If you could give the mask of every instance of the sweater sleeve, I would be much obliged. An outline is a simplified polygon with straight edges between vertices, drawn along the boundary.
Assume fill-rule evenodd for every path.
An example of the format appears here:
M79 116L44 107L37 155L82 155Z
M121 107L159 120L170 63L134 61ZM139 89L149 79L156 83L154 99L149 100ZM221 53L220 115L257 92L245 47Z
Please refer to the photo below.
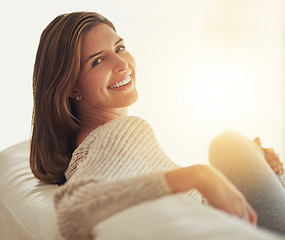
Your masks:
M54 199L60 231L63 237L70 240L79 240L91 239L90 233L92 228L101 221L131 206L167 195L172 193L166 181L165 176L166 170L177 167L174 163L169 160L160 147L149 124L142 119L131 117L115 120L100 128L96 129L87 140L88 144L84 144L75 152L67 174L68 181L56 191Z
M73 177L64 185L59 188L55 195L55 206L57 213L59 226L62 236L66 239L72 240L79 239L83 240L87 239L91 239L90 233L93 226L105 219L118 212L131 206L145 201L154 199L172 193L165 179L165 172L157 172L142 176L116 180L117 181L77 175Z

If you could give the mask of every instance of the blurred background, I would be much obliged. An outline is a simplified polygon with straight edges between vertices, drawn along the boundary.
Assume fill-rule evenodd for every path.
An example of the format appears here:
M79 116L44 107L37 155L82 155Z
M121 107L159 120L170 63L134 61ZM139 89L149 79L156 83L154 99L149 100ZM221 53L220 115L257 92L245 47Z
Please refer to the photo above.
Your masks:
M35 0L1 1L0 27L1 31L0 47L1 87L0 102L1 111L0 140L0 151L11 145L30 138L31 132L31 120L33 104L32 89L32 77L34 60L41 32L57 15L73 11L96 11L110 19L115 25L120 36L124 38L127 47L137 61L137 86L139 93L139 101L129 109L129 114L143 117L152 125L159 140L166 153L175 161L183 166L199 163L207 163L208 145L217 134L227 130L237 131L251 139L259 136L265 146L272 147L281 154L281 161L285 156L285 107L284 54L285 0L126 0L83 0L79 1L67 0L51 0L47 1Z

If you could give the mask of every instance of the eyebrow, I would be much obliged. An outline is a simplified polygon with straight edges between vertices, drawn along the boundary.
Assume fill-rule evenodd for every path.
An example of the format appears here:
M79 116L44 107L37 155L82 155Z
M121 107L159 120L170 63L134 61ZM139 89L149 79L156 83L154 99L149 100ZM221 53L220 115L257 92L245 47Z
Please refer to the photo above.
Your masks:
M101 52L98 52L94 54L90 55L86 61L87 62L91 59L98 55L102 53L104 51L99 51ZM123 41L125 41L121 38L115 42L114 45L115 46L119 43Z

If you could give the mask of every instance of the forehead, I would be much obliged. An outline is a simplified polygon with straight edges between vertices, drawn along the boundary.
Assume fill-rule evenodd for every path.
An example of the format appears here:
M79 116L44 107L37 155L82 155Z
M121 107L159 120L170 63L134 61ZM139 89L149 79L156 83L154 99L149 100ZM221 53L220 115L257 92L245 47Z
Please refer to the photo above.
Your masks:
M91 54L93 54L97 52L104 51L106 48L114 46L114 44L119 38L119 37L115 31L107 25L105 24L100 24L92 28L87 33L83 35L81 43L81 52L82 58L86 58Z

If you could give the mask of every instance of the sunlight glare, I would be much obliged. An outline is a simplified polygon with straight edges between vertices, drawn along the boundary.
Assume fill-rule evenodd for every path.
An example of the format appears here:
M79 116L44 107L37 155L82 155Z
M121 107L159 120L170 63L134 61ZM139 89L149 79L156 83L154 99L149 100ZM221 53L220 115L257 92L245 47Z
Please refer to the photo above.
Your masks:
M200 61L187 66L183 71L181 77L180 96L183 107L188 113L191 111L195 111L195 116L202 118L206 117L215 118L227 117L229 115L243 115L252 109L254 103L258 96L254 96L253 86L256 86L257 76L250 70L239 64L216 60L206 62Z

